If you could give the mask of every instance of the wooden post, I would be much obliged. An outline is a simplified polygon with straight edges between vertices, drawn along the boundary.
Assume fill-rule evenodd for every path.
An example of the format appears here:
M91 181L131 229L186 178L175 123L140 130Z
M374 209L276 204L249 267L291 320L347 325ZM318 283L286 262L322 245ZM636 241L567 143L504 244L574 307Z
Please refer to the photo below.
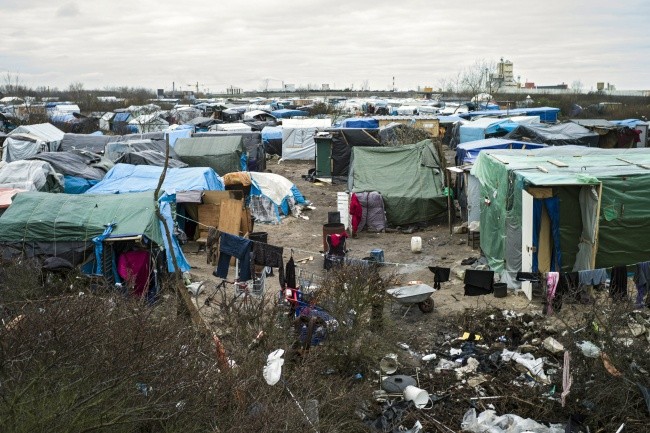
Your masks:
M450 172L449 170L445 170L445 171L447 175L447 195L448 217L448 222L450 234L454 233L453 232L452 225L452 216L451 212L452 204L453 203L451 199L451 177Z

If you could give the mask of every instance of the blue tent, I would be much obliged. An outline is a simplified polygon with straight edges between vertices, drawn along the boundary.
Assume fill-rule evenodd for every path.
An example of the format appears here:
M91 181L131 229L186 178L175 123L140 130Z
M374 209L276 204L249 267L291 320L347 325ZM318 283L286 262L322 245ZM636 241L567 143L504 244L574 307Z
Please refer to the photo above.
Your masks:
M87 191L88 194L105 194L150 191L156 189L163 167L153 166L122 164L117 164L110 170L102 180ZM195 167L191 168L168 168L161 190L171 193L183 191L225 190L223 181L212 168L202 167Z
M482 150L491 149L534 149L548 146L545 144L535 143L498 138L487 138L489 139L478 140L459 144L456 149L456 165L462 165L474 162Z
M302 110L288 109L278 109L280 110L275 110L271 112L271 115L278 119L283 118L287 118L303 116L307 116L310 114L307 112Z
M501 135L505 135L509 131L505 129L500 128L501 124L511 123L508 119L486 118L482 118L462 124L459 131L459 139L460 143L464 143L484 139L490 135L501 133Z
M539 116L541 122L548 123L556 123L560 109L552 107L537 107L535 108L524 108L505 110L490 110L472 111L465 113L460 113L457 115L468 120L479 116Z
M379 128L379 122L377 119L368 117L357 117L355 118L349 118L342 121L340 126L343 128L363 128L370 129Z

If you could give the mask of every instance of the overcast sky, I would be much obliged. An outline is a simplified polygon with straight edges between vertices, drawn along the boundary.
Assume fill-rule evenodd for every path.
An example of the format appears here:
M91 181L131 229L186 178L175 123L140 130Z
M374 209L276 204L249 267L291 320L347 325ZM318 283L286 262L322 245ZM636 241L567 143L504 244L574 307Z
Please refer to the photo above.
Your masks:
M650 0L547 0L543 1L365 0L247 0L169 0L104 1L0 0L1 31L0 70L17 74L22 84L65 88L72 82L82 82L86 88L104 88L108 86L139 86L170 89L173 81L182 90L198 81L201 90L220 91L231 85L248 89L261 89L268 78L268 87L280 87L282 82L360 88L366 79L371 89L390 89L393 75L398 90L428 85L438 88L443 80L481 59L497 61L501 56L514 62L514 75L541 85L581 82L588 91L598 81L610 82L620 89L650 89Z

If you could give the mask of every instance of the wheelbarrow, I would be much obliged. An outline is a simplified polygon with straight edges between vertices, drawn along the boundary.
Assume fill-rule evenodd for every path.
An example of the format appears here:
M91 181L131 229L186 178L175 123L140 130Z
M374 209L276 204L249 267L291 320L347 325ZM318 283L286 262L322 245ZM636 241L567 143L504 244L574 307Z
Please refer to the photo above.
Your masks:
M403 317L405 317L413 306L417 305L420 310L424 313L431 313L434 308L434 302L431 295L437 290L430 286L425 284L415 284L387 289L387 293L393 298L393 300L404 306L408 307Z

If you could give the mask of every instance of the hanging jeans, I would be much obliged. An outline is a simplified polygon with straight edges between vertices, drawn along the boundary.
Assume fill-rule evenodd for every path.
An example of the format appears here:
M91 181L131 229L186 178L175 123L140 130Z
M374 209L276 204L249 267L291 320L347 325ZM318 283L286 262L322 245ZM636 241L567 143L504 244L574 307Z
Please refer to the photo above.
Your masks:
M240 260L239 267L239 281L247 281L251 279L251 248L252 242L248 239L243 238L225 233L221 233L219 250L220 252L219 259L216 270L213 274L217 277L222 278L227 278L231 257L235 257Z

